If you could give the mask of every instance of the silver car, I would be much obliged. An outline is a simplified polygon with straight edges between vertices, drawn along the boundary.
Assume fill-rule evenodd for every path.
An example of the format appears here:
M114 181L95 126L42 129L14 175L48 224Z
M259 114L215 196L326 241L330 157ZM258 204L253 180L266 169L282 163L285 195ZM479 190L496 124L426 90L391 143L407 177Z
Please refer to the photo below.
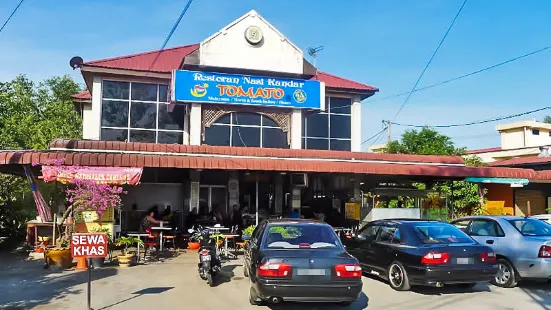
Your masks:
M481 244L487 245L494 250L498 258L496 263L500 269L492 283L497 286L504 287L514 287L520 279L551 279L551 226L545 222L537 219L511 216L471 216L457 219L451 222Z

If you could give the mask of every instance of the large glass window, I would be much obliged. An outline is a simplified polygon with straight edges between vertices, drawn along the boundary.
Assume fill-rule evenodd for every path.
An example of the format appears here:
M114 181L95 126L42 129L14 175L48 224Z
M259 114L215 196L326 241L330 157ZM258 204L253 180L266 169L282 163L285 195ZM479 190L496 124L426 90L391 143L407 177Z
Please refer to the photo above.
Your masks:
M248 147L279 148L290 148L287 140L287 136L273 120L263 115L255 113L240 113L234 112L222 116L218 119L209 127L205 129L205 144L210 145L225 146Z
M111 141L143 142L173 144L183 144L184 117L185 108L182 104L171 107L168 104L168 85L113 81L103 81L101 132L101 139Z
M350 98L326 97L326 111L308 115L304 117L303 124L303 148L307 149L332 150L351 151L351 106L352 102Z

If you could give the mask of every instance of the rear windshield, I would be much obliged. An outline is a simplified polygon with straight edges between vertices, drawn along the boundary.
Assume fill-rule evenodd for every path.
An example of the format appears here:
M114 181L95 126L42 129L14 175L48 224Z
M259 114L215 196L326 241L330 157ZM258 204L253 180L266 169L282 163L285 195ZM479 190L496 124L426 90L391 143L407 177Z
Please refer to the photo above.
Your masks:
M465 233L453 225L445 223L432 222L430 223L417 223L413 224L413 228L417 236L421 241L422 243L433 244L437 244L468 243L474 243L473 239L471 238Z
M331 227L325 225L313 224L293 224L283 225L270 225L267 233L264 247L272 249L303 249L307 248L312 249L342 248L340 241Z
M551 236L551 225L543 221L534 219L512 219L507 221L514 227L524 236Z

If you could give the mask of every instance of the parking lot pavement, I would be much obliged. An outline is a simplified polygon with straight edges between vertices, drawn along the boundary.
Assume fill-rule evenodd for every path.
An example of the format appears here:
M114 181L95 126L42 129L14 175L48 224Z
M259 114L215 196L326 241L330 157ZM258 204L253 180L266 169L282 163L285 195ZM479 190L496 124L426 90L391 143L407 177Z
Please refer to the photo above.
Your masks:
M212 288L198 277L196 268L197 258L196 252L192 252L161 262L124 269L111 267L93 271L92 305L95 310L117 309L121 310L152 309L199 309L203 310L238 309L305 309L383 309L387 310L402 309L491 310L514 309L524 310L541 309L551 310L551 284L529 283L513 289L500 289L492 286L480 285L469 291L448 287L440 289L424 288L409 292L395 292L387 284L375 279L364 277L364 293L357 302L347 308L334 305L284 303L280 305L259 307L248 305L248 279L243 277L243 270L239 260L224 263L223 273L217 286ZM44 310L61 309L86 309L86 272L65 271L57 272L42 270L40 264L35 262L18 262L17 264L0 269L0 309L40 309Z

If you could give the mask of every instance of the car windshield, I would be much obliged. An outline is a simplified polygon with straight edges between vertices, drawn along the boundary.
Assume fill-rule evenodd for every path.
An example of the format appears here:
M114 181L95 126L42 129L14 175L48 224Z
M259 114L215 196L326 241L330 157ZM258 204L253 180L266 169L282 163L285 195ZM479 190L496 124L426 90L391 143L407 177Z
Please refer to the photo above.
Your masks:
M474 243L473 239L472 239L465 233L456 227L450 224L434 222L435 223L414 223L413 226L417 236L421 241L423 243L445 243L449 244L454 243Z
M512 219L507 221L523 235L526 236L551 236L551 225L543 221L534 219Z
M342 246L338 238L332 228L326 225L312 224L279 224L277 225L270 225L267 233L265 245L266 248L275 249L302 249L306 248L311 249L342 248Z

